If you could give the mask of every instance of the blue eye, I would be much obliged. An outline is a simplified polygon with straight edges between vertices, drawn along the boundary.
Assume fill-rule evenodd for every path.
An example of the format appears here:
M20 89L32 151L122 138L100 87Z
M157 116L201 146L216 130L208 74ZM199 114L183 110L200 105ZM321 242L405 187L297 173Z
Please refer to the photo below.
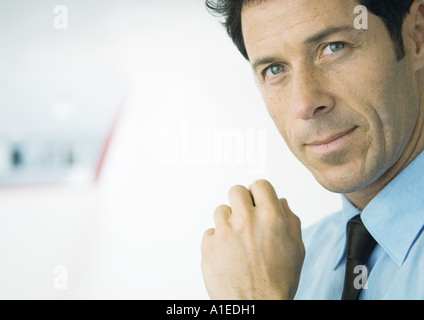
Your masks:
M269 67L266 71L267 75L269 73L274 76L279 74L285 71L286 71L286 67L282 65L277 64Z
M333 54L343 50L346 46L346 44L342 42L333 42L335 43L331 43L325 46L323 51L323 55Z
M343 49L344 49L345 45L344 43L333 43L329 45L330 50L333 52L337 52Z

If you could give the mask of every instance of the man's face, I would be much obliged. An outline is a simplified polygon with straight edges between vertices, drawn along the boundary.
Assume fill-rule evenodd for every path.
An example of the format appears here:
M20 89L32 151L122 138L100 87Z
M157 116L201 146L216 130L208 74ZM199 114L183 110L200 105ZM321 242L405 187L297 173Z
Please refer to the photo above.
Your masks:
M351 0L268 0L258 4L254 2L244 7L242 13L243 36L250 61L269 112L278 129L293 153L314 175L323 186L334 192L347 193L362 189L374 181L395 164L404 152L413 133L419 111L419 101L414 70L409 57L397 62L393 43L387 30L381 19L369 12L367 30L357 30L354 26L356 0Z

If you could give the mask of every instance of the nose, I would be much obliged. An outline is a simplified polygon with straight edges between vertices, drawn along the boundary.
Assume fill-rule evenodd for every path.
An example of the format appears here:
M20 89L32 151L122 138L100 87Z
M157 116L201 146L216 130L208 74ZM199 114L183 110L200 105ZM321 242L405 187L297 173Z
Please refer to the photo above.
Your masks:
M292 77L292 85L291 92L292 90L291 103L293 112L298 119L309 120L319 116L321 116L331 111L334 107L334 98L322 87L326 85L324 82L324 77L321 77L319 73L311 71L305 69L297 73L294 73Z

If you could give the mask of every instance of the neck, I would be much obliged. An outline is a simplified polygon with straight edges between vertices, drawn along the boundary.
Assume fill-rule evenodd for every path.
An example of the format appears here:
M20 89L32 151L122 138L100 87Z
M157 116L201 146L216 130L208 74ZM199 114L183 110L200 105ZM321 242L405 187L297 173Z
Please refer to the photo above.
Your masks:
M419 94L420 100L419 99L420 107L417 122L411 138L399 160L388 170L374 182L362 189L351 193L345 194L346 198L354 205L362 211L372 199L391 181L411 163L424 149L424 72L419 72L418 79L417 79L420 90Z

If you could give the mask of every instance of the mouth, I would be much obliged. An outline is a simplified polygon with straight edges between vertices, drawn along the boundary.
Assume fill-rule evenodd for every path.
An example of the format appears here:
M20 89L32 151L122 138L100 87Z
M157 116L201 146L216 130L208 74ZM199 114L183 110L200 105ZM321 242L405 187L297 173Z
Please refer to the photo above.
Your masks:
M339 133L328 138L323 139L315 141L305 145L308 147L315 153L320 154L326 153L334 151L342 146L348 139L357 128L356 125L355 127L346 131Z

